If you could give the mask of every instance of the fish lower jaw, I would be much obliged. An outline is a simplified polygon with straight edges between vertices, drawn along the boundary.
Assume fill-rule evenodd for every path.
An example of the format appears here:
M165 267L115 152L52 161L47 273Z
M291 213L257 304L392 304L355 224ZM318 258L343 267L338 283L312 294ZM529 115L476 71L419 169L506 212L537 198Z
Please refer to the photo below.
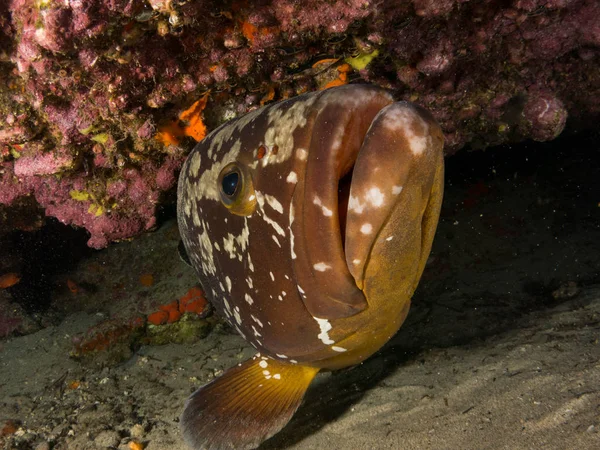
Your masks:
M361 363L370 357L382 348L398 331L404 322L408 313L410 306L410 300L402 302L402 306L394 312L388 311L388 314L377 314L373 312L372 320L367 319L362 322L369 325L357 330L349 336L329 346L330 350L327 357L313 363L307 364L325 370L336 370ZM344 352L336 352L334 348L344 348ZM396 317L390 321L389 317Z
M335 355L327 359L307 364L312 367L316 367L322 370L331 371L338 370L357 365L362 363L379 350L380 346L375 349L357 349L353 351L349 351L342 354Z
M376 336L371 333L362 333L362 335L353 335L352 337L329 346L326 357L318 360L297 362L298 364L305 365L331 371L341 369L362 363L374 354L393 337L398 330L400 326L399 324L394 330L388 330L384 333L378 333ZM333 349L344 349L343 353Z

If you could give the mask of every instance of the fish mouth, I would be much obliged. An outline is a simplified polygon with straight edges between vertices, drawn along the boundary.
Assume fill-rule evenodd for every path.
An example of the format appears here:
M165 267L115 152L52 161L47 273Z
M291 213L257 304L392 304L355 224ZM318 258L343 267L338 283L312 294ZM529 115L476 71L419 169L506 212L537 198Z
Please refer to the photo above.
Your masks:
M296 214L291 230L296 239L294 269L305 305L313 317L333 319L354 316L387 296L381 293L400 283L409 291L414 285L424 265L424 256L429 252L438 204L428 206L434 179L441 180L435 169L443 166L443 133L431 115L421 108L405 102L395 102L391 96L365 88L361 92L353 91L352 98L341 89L321 97L323 105L313 119L308 152L301 183L293 199Z
M355 201L359 202L358 209L360 210L360 199L352 197L353 191L355 196L360 189L365 175L360 173L364 168L357 164L365 145L365 141L368 131L366 130L359 139L358 149L351 152L341 152L345 155L340 164L340 170L337 185L337 211L339 231L343 256L346 266L358 289L364 291L364 280L366 270L379 234L385 223L380 222L378 228L373 230L370 235L358 234L351 228L357 226L357 220L348 220L356 210ZM395 205L386 205L386 209L391 209ZM353 198L353 210L349 210ZM389 212L383 214L387 216Z
M339 230L341 238L342 248L345 253L345 247L346 227L351 186L354 167L354 161L346 173L343 174L338 181L338 214Z

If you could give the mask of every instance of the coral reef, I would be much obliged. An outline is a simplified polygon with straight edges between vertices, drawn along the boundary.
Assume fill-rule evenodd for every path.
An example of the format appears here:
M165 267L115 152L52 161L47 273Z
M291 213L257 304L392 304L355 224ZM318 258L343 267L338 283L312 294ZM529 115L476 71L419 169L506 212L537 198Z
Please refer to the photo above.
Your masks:
M116 0L9 0L0 4L0 205L11 206L27 195L50 216L90 231L89 245L98 248L155 227L156 209L176 183L176 172L196 139L221 122L267 102L347 82L367 81L392 88L400 98L417 102L431 110L444 129L449 154L466 145L476 148L529 138L542 141L553 139L564 129L567 119L576 127L595 126L600 118L600 4L595 0L493 0L482 3L459 0L415 0L404 2L371 2L367 0L248 1Z

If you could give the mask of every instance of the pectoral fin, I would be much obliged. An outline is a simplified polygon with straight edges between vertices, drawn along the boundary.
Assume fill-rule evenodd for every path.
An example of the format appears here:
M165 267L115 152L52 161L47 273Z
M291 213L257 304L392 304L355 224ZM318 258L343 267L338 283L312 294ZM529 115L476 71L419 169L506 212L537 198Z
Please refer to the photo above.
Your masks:
M198 390L188 398L181 419L184 438L193 449L253 449L283 428L289 421L301 402L306 390L319 369L306 366L287 364L269 358L258 356L230 369L221 376Z

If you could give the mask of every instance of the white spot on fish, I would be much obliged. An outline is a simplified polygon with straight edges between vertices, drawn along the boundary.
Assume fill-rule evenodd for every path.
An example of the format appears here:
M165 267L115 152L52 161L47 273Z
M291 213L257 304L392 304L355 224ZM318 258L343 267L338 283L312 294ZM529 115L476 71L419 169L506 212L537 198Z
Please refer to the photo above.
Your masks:
M386 241L391 241L392 240L394 236L390 236L386 238Z
M251 305L254 303L254 302L250 295L246 293L245 295L245 299L248 304Z
M281 379L281 375L278 373L276 374L274 374L273 377L275 379L279 379L277 380Z
M430 144L431 138L429 134L429 126L425 120L419 116L416 112L411 109L399 107L386 108L379 113L385 115L384 122L384 126L395 132L402 131L405 136L411 151L414 155L420 155L427 149Z
M281 243L280 245L279 241L275 235L272 235L272 238L277 245L278 246L281 248Z
M366 197L365 195L365 200L375 207L380 207L383 205L385 197L384 195L378 187L371 187L367 192Z
M307 158L308 154L307 150L300 148L298 148L296 152L296 158L302 161L305 161Z
M333 213L331 209L328 208L323 205L321 199L317 196L315 195L313 199L313 204L317 205L317 206L321 207L323 215L327 217L331 217Z
M366 205L362 204L358 198L351 195L349 197L348 205L348 209L353 212L357 214L362 214Z
M392 194L395 195L399 195L402 191L403 187L401 186L397 186L395 184L392 188Z
M321 331L318 335L318 337L324 344L329 345L336 343L329 337L328 333L332 328L331 323L326 319L319 318L313 317L318 323Z
M252 273L253 271L254 273L254 266L252 261L251 258L250 254L248 252L248 267Z
M293 171L291 171L288 175L286 179L287 182L289 183L296 184L298 180L297 179L297 174Z
M242 331L238 325L235 325L235 328L240 335L245 339L246 339L246 337L244 333Z
M261 327L263 327L263 325L261 321L253 315L251 315L251 318Z
M197 177L198 175L201 164L201 154L197 152L191 156L189 163L189 170L191 174L193 177Z
M263 359L259 362L259 366L264 369L264 368L268 367L268 365L267 361Z
M259 332L254 326L253 324L251 327L253 331L255 336L258 337L262 337L262 336Z
M332 346L331 349L336 352L345 352L348 350L342 347L336 346Z
M234 309L234 317L236 321L240 326L242 322L241 317L239 311L239 307L236 306Z
M210 200L220 201L220 195L217 188L218 184L217 181L220 172L227 164L236 160L239 154L241 147L241 141L237 140L232 144L227 153L222 156L219 162L212 164L211 168L203 171L201 175L197 178L193 184L193 188L187 189L185 192L195 200L211 199ZM190 158L189 166L191 173L198 175L200 167L200 153L194 153ZM214 139L212 144L216 146L219 139ZM229 132L228 126L222 129Z
M288 359L288 356L287 356L283 354L276 354L276 356L282 359Z
M282 215L283 211L283 207L281 203L276 199L276 197L266 194L265 193L265 198L267 202L271 207L273 209Z
M270 375L270 371L268 370L263 370L262 374L266 376Z
M324 262L320 262L313 265L313 268L318 271L323 272L329 269L331 269L331 266L328 264Z
M292 227L292 223L294 222L294 207L292 203L290 204L289 215L289 224L288 228L290 235L290 243L291 255L291 259L296 259L296 255L294 249L294 243L295 237L291 227Z
M232 285L232 284L231 280L229 276L226 276L225 279L226 284L228 292L231 293Z
M271 278L274 283L275 279L273 272L270 271L269 273Z
M369 223L365 223L361 226L360 231L361 233L367 235L371 234L372 232L372 225Z
M265 131L264 139L264 143L267 147L272 148L278 146L278 153L262 160L263 165L274 163L280 163L289 159L292 155L294 151L294 133L296 128L305 126L307 121L307 110L309 110L317 99L317 95L295 103L290 107L285 104L276 105L267 109L268 122L271 126ZM257 115L265 114L261 109Z
M359 259L354 259L353 262L354 265L356 265L360 264L361 260Z
M202 232L200 232L198 237L201 248L202 266L203 271L208 274L215 275L216 269L213 253L213 247L205 225L205 221L202 221Z
M233 234L229 233L223 239L224 248L228 253L230 258L233 259L238 258L241 262L241 253L244 253L248 246L249 240L249 231L247 218L244 218L244 227L241 232L238 236L234 236ZM239 246L239 254L238 251L237 246Z
M256 191L257 198L260 208L262 212L262 217L264 221L271 225L280 236L285 236L285 233L282 227L276 222L267 216L266 212L264 210L265 198L267 197L258 191ZM282 206L281 208L281 214L283 211Z

